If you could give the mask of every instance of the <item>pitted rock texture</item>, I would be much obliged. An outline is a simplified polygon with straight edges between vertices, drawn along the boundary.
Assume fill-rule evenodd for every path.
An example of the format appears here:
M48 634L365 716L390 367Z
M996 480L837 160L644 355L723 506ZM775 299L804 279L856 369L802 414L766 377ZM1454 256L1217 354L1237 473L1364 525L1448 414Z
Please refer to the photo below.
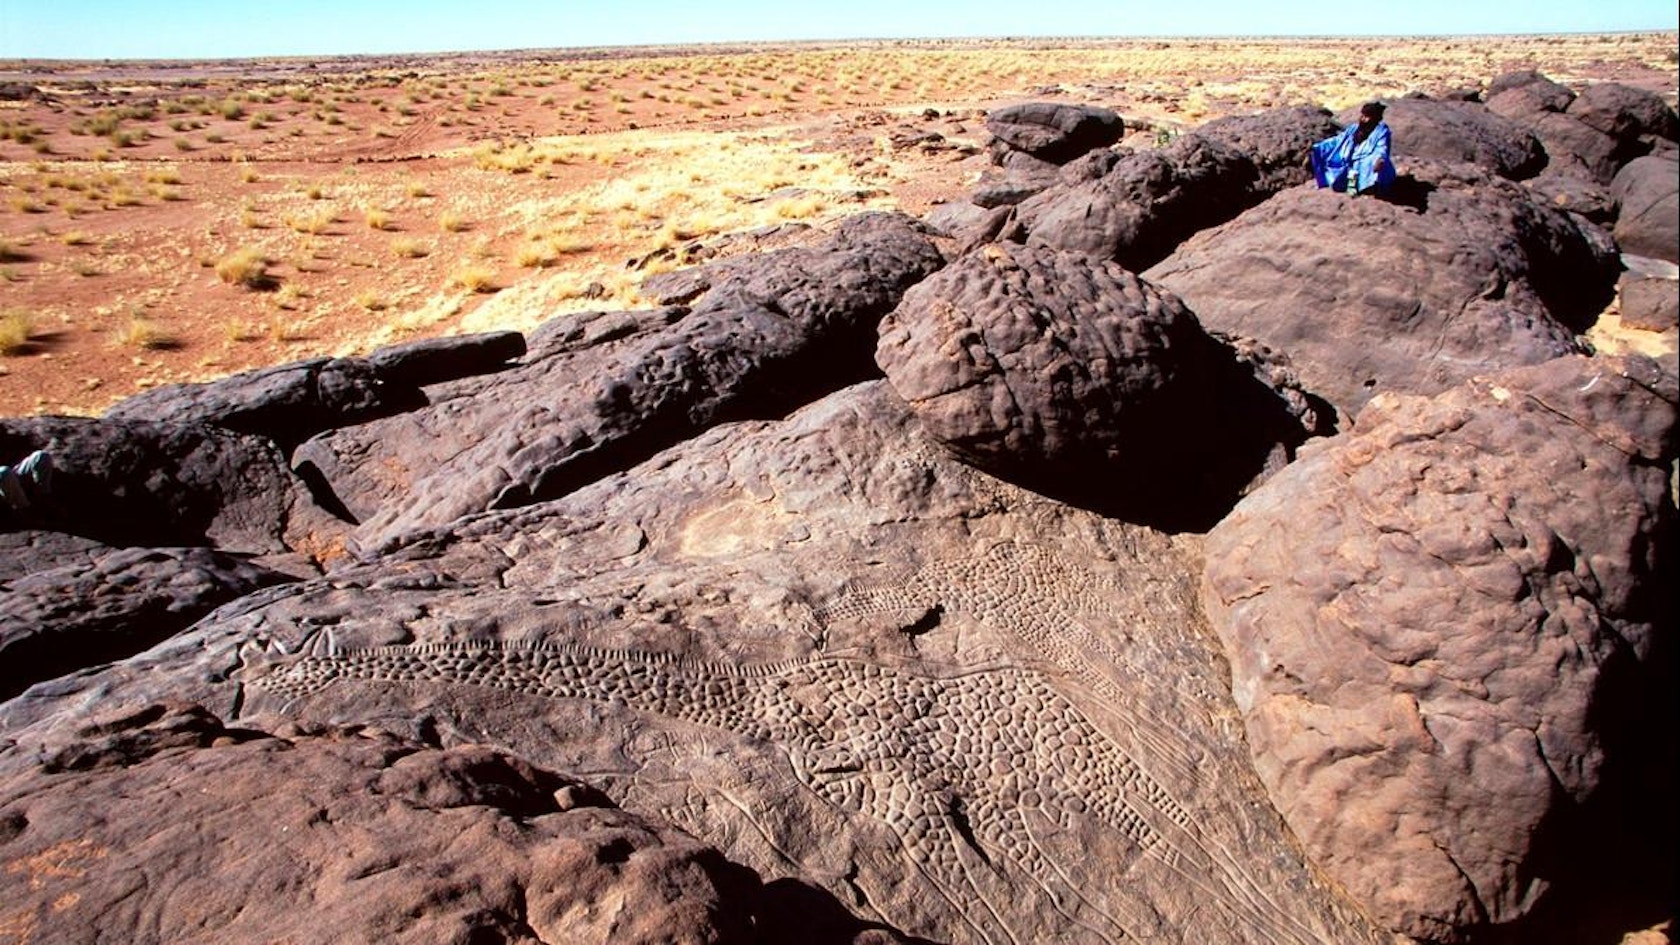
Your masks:
M1112 263L1040 247L1002 243L979 247L912 289L882 326L876 359L896 391L912 406L931 435L990 472L1081 503L1091 503L1122 517L1168 528L1210 524L1225 512L1274 451L1288 452L1309 434L1285 416L1285 405L1237 367L1233 353L1206 335L1180 301Z
M1088 152L1117 143L1124 135L1124 122L1118 114L1108 109L1093 106L1051 102L1035 102L1008 106L993 110L986 116L985 126L996 138L993 154L995 162L1002 163L1001 157L1008 152L1020 152L1053 164L1063 164Z
M1256 189L1269 194L1313 179L1305 159L1313 144L1339 133L1341 129L1328 110L1321 107L1302 105L1273 109L1251 115L1232 116L1211 121L1198 127L1195 133L1224 141L1248 156L1258 170Z
M1546 165L1546 154L1539 141L1529 129L1476 103L1409 98L1401 98L1388 102L1384 120L1392 130L1394 158L1402 173L1416 160L1474 163L1508 179L1519 180L1534 176ZM1357 108L1337 115L1343 126L1358 119Z
M1011 240L1117 261L1130 270L1140 270L1160 260L1196 231L1222 222L1260 201L1266 195L1254 188L1260 174L1251 158L1224 141L1192 133L1181 136L1163 148L1137 153L1123 159L1100 178L1085 183L1051 188L1019 205L1014 222L1005 235Z
M1567 358L1467 384L1431 398L1386 395L1369 405L1353 435L1325 442L1249 496L1208 537L1202 602L1231 659L1232 684L1259 772L1281 811L1317 861L1390 927L1429 941L1460 941L1525 917L1571 869L1603 869L1590 850L1607 832L1586 818L1615 772L1672 740L1672 716L1654 709L1673 692L1672 596L1659 589L1674 570L1676 516L1668 480L1675 453L1675 381L1650 362Z
M1194 605L1195 543L1050 502L949 458L883 381L840 390L780 421L726 424L561 499L478 515L408 535L382 556L239 600L170 641L98 674L55 680L0 706L0 730L17 745L0 755L0 770L50 750L84 712L170 697L193 700L267 731L287 721L367 724L448 747L490 739L549 771L580 771L630 812L680 826L763 876L766 890L794 884L852 908L878 931L952 942L1088 941L1374 943L1378 935L1312 875L1263 801L1236 733L1215 642L1200 631Z
M520 366L502 373L427 389L428 406L390 418L331 433L300 448L293 461L309 466L360 523L354 539L363 548L379 548L407 530L442 524L472 512L523 505L561 495L719 422L747 416L778 415L823 393L869 375L876 325L906 289L945 262L918 224L900 215L866 214L843 222L825 242L731 262L690 308L600 316L574 337L531 339L531 352Z
M134 654L179 632L221 604L293 578L230 555L205 548L138 549L91 548L74 555L78 560L0 581L0 699L10 698L27 686L68 672Z
M690 837L614 808L597 791L492 748L465 745L442 750L368 731L292 727L278 735L228 728L197 706L155 706L96 727L41 769L0 781L0 856L9 880L0 920L21 941L47 943L96 941L120 930L124 942L144 943L255 941L656 943L758 941L752 923L761 892L756 876Z
M1470 165L1415 165L1398 186L1413 191L1422 207L1308 188L1289 190L1224 226L1198 235L1143 276L1179 295L1208 328L1258 340L1290 356L1306 387L1351 416L1382 391L1426 393L1440 391L1478 373L1547 360L1577 351L1574 333L1585 328L1612 297L1618 263L1610 248L1596 241L1568 214L1541 203L1525 188Z

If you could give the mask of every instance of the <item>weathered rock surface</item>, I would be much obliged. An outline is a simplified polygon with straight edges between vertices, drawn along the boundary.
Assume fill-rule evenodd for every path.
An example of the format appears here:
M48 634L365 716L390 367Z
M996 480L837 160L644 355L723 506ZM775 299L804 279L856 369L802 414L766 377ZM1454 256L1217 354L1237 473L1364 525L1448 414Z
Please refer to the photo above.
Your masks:
M1002 156L1008 152L1020 152L1053 164L1063 164L1088 152L1117 143L1124 135L1124 122L1118 114L1108 109L1094 106L1052 102L1031 102L994 109L986 115L985 126L996 138L993 150L994 161L1001 163Z
M0 580L0 699L10 698L31 684L103 662L132 655L179 632L221 604L291 577L209 548L119 549L95 547L78 550L72 560ZM46 549L26 548L16 550L40 554Z
M1383 118L1392 130L1395 161L1403 173L1413 161L1466 162L1482 166L1505 178L1519 180L1534 176L1546 165L1546 154L1539 140L1525 127L1477 103L1401 97L1390 102ZM1357 120L1357 108L1338 116L1343 125Z
M228 727L198 706L151 706L86 729L83 740L49 755L41 769L0 781L0 856L7 865L6 928L31 943L87 942L113 935L134 943L258 941L655 943L760 941L753 926L761 891L756 876L681 832L614 808L598 792L493 748L463 745L442 750L367 730L294 726L279 735Z
M1613 233L1624 252L1680 263L1680 158L1671 153L1663 156L1652 155L1638 158L1627 164L1616 176L1611 186L1611 192L1619 210Z
M327 435L300 448L293 460L309 466L362 525L355 536L363 548L375 548L407 530L445 523L472 512L522 505L563 494L716 423L748 415L775 415L875 371L870 358L877 322L897 301L903 290L944 263L918 224L903 216L872 214L849 219L823 244L731 261L690 310L604 315L578 328L576 335L530 339L531 354L515 370L426 389L429 406Z
M1631 272L1623 276L1619 284L1619 299L1622 324L1626 327L1661 333L1674 328L1680 323L1680 284L1674 277L1654 277Z
M1571 216L1537 201L1526 189L1469 165L1417 165L1411 171L1421 208L1375 199L1355 199L1311 188L1290 189L1222 227L1200 234L1144 276L1181 296L1205 326L1257 340L1288 355L1306 387L1351 416L1379 391L1438 392L1477 373L1547 360L1577 350L1573 335L1593 319L1613 294L1617 263L1613 254L1588 236Z
M1522 918L1573 868L1603 869L1589 845L1603 841L1604 826L1583 822L1613 775L1642 753L1659 754L1672 739L1672 714L1658 708L1673 697L1673 596L1660 589L1674 568L1676 522L1669 481L1675 450L1675 381L1650 362L1566 358L1464 385L1432 398L1387 396L1370 403L1353 435L1324 442L1252 494L1208 536L1203 603L1231 658L1233 686L1261 778L1314 859L1389 926L1430 941L1455 941ZM1648 685L1660 671L1665 689Z
M1575 92L1536 71L1526 70L1501 75L1491 81L1486 93L1485 104L1489 110L1508 118L1525 122L1541 112L1564 112L1575 97Z
M1264 197L1254 187L1259 175L1253 161L1228 143L1192 133L1179 137L1165 147L1127 156L1099 179L1074 186L1052 188L1020 204L1012 227L1007 232L1008 239L1115 261L1137 271L1163 258L1194 232L1227 220Z
M1673 363L1567 359L1456 387L1460 378L1565 352L1611 294L1618 252L1607 231L1561 209L1587 178L1514 184L1485 169L1412 160L1392 203L1297 188L1299 149L1326 131L1322 112L1273 112L1142 155L1106 146L1059 165L1011 148L1003 169L1055 181L1017 207L953 209L945 241L903 216L864 215L828 231L784 227L673 248L671 257L709 262L644 284L667 308L558 317L530 335L428 342L157 397L178 421L44 420L0 423L0 462L46 445L65 471L28 531L0 532L4 639L79 639L69 675L33 668L0 703L0 857L24 895L0 896L0 927L67 941L320 937L375 941L695 940L1033 942L1375 945L1391 937L1369 919L1450 942L1603 943L1672 915L1675 758L1673 680ZM1184 246L1169 268L1204 296L1189 307L1123 267L1282 189L1269 203ZM1445 392L1431 400L1384 395L1353 430L1289 460L1305 436L1333 433L1334 408L1402 388ZM1295 614L1259 622L1279 659L1232 636L1246 606ZM1203 609L1201 594L1292 556L1282 574ZM1320 623L1369 621L1353 644L1319 634ZM937 146L937 130L892 129L902 147ZM1196 535L1269 475L1211 540ZM355 557L327 560L356 520ZM1312 593L1337 594L1338 609L1300 605Z
M255 554L279 553L310 542L316 528L325 528L327 517L314 508L301 484L289 473L275 445L267 439L200 424L142 420L50 417L0 420L0 456L16 458L38 448L50 451L55 469L50 496L28 512L23 526L67 533L118 546L211 546L225 551Z
M996 481L946 456L882 381L834 394L784 420L719 426L637 467L554 501L484 514L408 537L385 557L231 604L177 638L99 674L44 683L0 707L0 731L17 744L0 755L0 773L57 745L84 714L171 698L195 701L244 725L274 730L285 721L368 724L449 748L490 739L549 771L581 771L628 811L675 823L761 874L765 883L822 887L868 922L943 941L1378 942L1378 936L1311 876L1258 792L1223 692L1223 663L1194 610L1195 543L1080 511Z
M1304 161L1313 144L1339 133L1341 129L1328 110L1314 106L1295 106L1268 110L1252 115L1232 116L1211 121L1197 128L1195 133L1228 143L1249 157L1259 172L1254 187L1267 195L1310 180L1312 176Z
M995 475L1141 522L1164 527L1206 527L1219 519L1274 455L1278 465L1315 429L1307 428L1221 345L1208 336L1180 301L1113 263L1039 247L994 243L970 253L908 291L896 311L883 322L876 358L895 390L914 408L929 434Z

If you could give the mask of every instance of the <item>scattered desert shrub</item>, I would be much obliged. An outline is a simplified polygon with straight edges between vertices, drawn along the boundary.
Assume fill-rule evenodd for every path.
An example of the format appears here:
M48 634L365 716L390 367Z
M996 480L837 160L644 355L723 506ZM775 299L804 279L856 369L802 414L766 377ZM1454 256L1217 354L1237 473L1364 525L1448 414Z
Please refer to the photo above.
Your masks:
M494 272L490 268L479 266L465 266L452 273L450 281L456 286L473 292L488 293L496 291L498 287L495 282Z
M441 230L448 232L461 232L467 228L467 222L454 212L447 211L439 215L438 223Z
M115 339L120 345L148 350L164 350L179 347L180 343L178 338L145 317L135 316L116 334Z
M218 277L228 284L255 290L273 288L274 280L267 270L269 263L268 257L255 247L246 247L234 251L218 260L215 266Z
M421 258L427 255L429 250L424 244L415 239L407 237L401 237L392 241L391 250L394 255L400 258Z
M11 356L21 353L27 349L34 325L33 316L27 311L15 309L0 311L0 355Z
M518 265L524 268L546 268L554 264L558 255L552 247L545 241L534 241L523 244L518 250L515 258Z
M366 289L357 293L354 300L357 305L369 311L381 311L387 307L387 303L381 295L372 289Z
M283 219L287 226L296 232L306 234L319 234L325 232L337 219L336 211L329 205L310 212L287 214Z

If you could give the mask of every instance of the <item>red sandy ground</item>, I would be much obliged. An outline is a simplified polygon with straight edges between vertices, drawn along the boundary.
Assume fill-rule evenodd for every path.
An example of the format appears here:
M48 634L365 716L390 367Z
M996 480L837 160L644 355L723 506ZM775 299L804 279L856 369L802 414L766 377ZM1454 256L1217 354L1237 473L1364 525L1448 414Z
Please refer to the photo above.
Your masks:
M874 205L916 212L963 194L984 165L982 108L1049 95L1117 108L1141 134L1277 104L1311 102L1339 108L1372 96L1477 85L1511 68L1537 68L1568 84L1611 79L1676 96L1675 34L1637 36L1311 42L897 43L208 63L0 63L0 80L42 93L0 103L0 318L28 319L29 341L0 359L0 415L96 412L137 390L325 353L348 353L396 338L487 327L471 315L501 293L526 292L515 328L591 301L551 307L552 282L614 272L660 245L651 190L624 204L620 223L584 219L577 243L546 265L520 264L520 246L531 237L530 207L564 206L566 197L655 171L649 136L755 132L775 147L849 169L862 189L828 195L808 213L814 221ZM573 145L592 154L519 172L482 167L487 143ZM272 260L273 287L257 291L219 279L215 263L245 245L262 248ZM892 147L891 132L920 124L969 149ZM764 200L803 182L746 178L739 201ZM456 284L468 265L491 271L486 292ZM292 224L329 205L336 218L310 234ZM407 239L425 255L399 255L395 243ZM635 303L621 292L596 308ZM385 214L381 229L370 225L368 209ZM404 323L417 310L443 313Z

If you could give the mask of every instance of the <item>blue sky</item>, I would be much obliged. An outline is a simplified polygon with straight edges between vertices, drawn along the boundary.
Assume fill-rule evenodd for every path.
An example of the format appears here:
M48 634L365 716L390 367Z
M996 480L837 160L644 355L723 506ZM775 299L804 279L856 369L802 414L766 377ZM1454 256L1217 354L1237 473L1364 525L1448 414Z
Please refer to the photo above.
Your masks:
M506 49L512 48L813 39L1009 36L1390 35L1580 32L1677 29L1676 0L1539 0L1505 3L1482 0L1417 0L1336 4L1241 0L1100 0L1096 3L1023 3L1018 0L848 0L808 3L797 0L743 0L707 3L703 0L477 0L465 3L436 0L110 0L0 0L0 58L202 58Z

